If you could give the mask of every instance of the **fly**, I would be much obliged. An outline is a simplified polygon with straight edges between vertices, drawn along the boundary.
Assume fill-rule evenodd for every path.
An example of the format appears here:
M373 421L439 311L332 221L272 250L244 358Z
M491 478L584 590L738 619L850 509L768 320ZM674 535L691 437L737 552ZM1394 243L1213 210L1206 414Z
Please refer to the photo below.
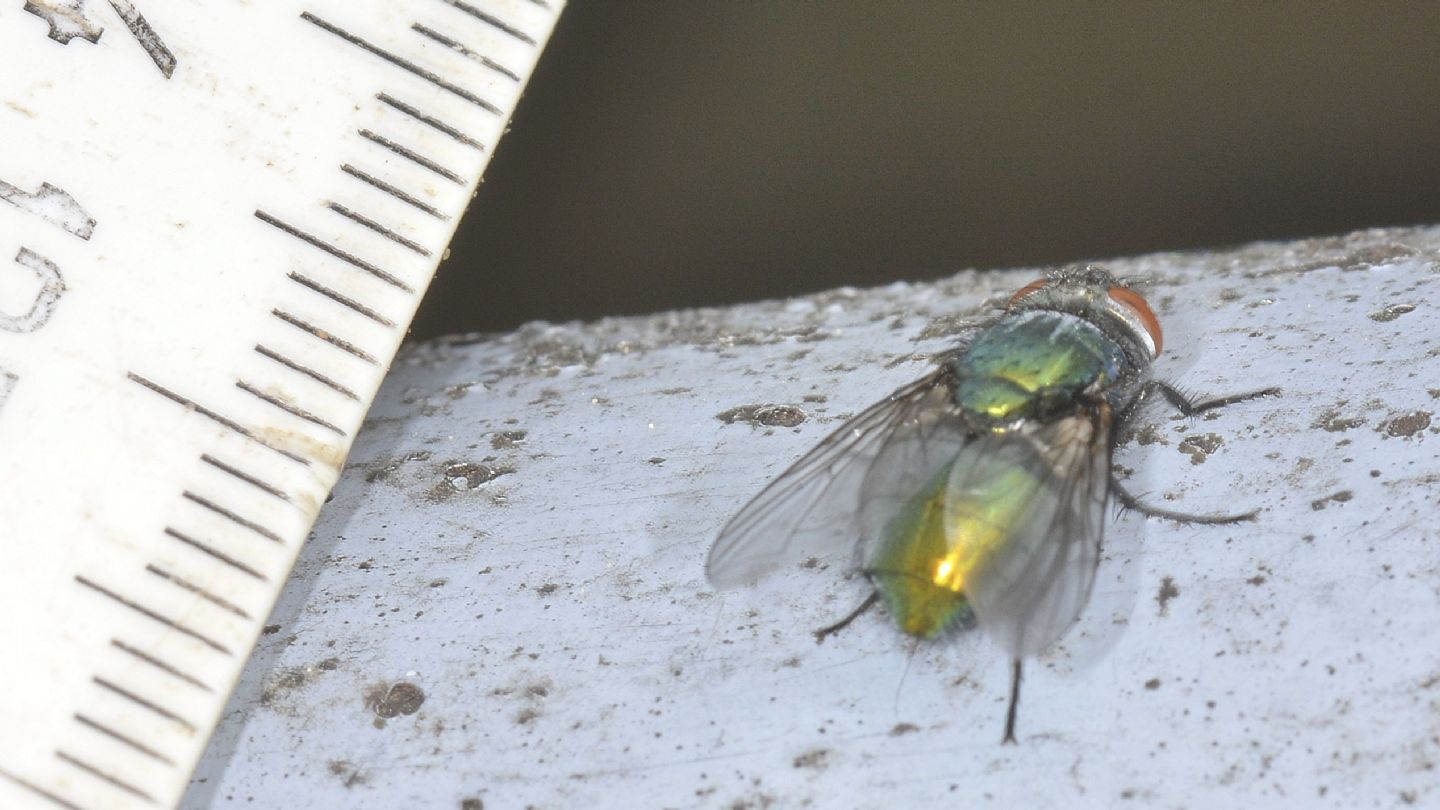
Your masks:
M1188 515L1149 507L1126 491L1113 476L1111 461L1117 437L1147 399L1159 393L1185 416L1277 392L1278 388L1196 401L1150 376L1151 362L1162 352L1163 332L1146 299L1099 266L1078 266L1057 271L1015 292L1002 315L942 357L938 368L852 418L772 482L726 525L708 554L707 579L718 589L747 584L784 565L849 547L873 589L868 599L845 619L816 633L821 641L881 601L904 633L926 640L975 624L1004 649L1012 662L1011 690L1003 741L1013 744L1023 662L1054 644L1078 618L1092 590L1101 549L1105 509L1112 499L1128 509L1183 522L1221 524L1253 519L1254 513L1220 516Z

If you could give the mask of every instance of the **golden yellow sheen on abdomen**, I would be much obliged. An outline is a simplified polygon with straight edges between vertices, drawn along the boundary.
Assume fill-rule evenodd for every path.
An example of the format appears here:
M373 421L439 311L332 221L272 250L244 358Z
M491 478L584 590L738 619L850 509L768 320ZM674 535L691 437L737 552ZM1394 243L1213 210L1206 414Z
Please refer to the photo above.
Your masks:
M867 568L890 613L907 634L930 639L954 626L973 622L973 613L965 594L966 583L974 576L983 575L985 562L1012 537L1037 483L1031 475L1019 468L996 469L995 474L972 484L963 492L949 492L951 471L955 464L971 464L967 450L962 450L953 463L946 466L887 524Z

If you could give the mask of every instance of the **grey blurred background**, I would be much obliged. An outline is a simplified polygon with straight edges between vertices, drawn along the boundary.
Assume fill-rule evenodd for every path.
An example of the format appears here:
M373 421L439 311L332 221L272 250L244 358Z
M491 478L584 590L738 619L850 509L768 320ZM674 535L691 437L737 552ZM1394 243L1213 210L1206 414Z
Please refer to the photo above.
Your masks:
M1440 222L1440 4L1283 3L1271 4L1065 4L690 2L572 0L411 332L414 340L449 332L507 330L533 318L558 321L780 297L837 286L940 277L970 267L1029 265L1339 232L1370 226Z

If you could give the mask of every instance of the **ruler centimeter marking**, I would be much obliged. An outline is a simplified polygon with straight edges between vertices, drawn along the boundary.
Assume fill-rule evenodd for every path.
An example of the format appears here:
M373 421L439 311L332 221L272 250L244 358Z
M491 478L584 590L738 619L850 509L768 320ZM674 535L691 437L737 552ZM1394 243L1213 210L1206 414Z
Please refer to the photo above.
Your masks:
M10 147L0 164L0 315L0 506L8 520L0 545L12 559L0 575L0 610L28 619L0 631L0 646L25 653L0 675L0 806L102 810L175 805L339 468L369 403L563 5L545 0L274 1L255 8L163 7L149 19L130 1L30 0L20 9L0 9L0 136Z

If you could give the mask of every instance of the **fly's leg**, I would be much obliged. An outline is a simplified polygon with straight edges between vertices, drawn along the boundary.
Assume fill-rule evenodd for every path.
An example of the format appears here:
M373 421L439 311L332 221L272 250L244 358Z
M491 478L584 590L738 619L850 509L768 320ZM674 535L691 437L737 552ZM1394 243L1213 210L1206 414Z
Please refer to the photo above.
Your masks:
M1018 706L1022 676L1022 661L1016 657L1013 661L1012 677L1010 699L1006 718L1005 733L1001 744L1016 744L1015 729L1018 711Z
M838 622L813 632L818 644L822 644L827 637L842 630L877 604L879 599L879 592L873 590L867 599L849 614Z
M1278 386L1255 391L1202 399L1193 399L1168 383L1156 380L1145 383L1140 392L1124 410L1120 417L1121 424L1125 423L1153 392L1158 392L1181 414L1188 417L1221 407L1258 398L1281 394ZM1172 511L1148 505L1126 490L1114 476L1112 471L1110 478L1111 491L1123 507L1148 516L1168 519L1179 523L1213 525L1231 524L1256 519L1256 510L1232 515L1202 515Z
M1191 416L1225 406L1261 397L1279 395L1281 390L1276 386L1255 391L1203 399L1193 399L1168 383L1156 379L1146 383L1122 417L1127 417L1153 392L1158 392L1184 416Z
M1148 505L1126 490L1114 476L1112 471L1110 483L1111 492L1122 507L1148 516L1166 519L1185 524L1219 525L1230 524L1254 520L1259 512L1255 510L1235 515L1206 515L1177 512Z

